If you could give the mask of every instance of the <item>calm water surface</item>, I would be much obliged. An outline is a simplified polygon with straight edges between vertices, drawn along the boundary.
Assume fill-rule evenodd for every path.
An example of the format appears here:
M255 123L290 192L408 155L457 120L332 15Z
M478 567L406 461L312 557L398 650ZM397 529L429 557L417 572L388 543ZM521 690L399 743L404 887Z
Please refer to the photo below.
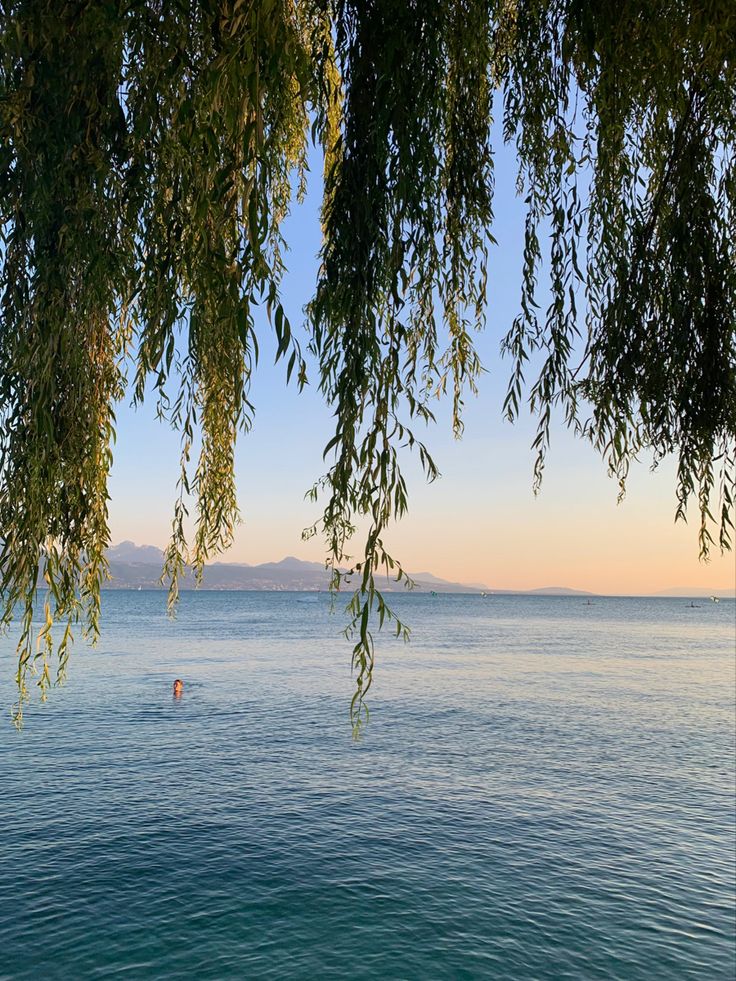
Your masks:
M736 973L734 763L734 602L670 600L517 597L403 596L397 601L415 629L411 645L382 638L369 729L360 743L352 742L346 712L351 689L348 647L325 599L297 593L186 593L176 623L166 622L161 592L106 593L100 650L74 653L67 687L29 711L23 733L0 721L0 979L173 978L220 979L582 979L733 979ZM4 638L0 650L0 708L13 703L13 638ZM179 702L169 694L174 676L184 677L187 690Z

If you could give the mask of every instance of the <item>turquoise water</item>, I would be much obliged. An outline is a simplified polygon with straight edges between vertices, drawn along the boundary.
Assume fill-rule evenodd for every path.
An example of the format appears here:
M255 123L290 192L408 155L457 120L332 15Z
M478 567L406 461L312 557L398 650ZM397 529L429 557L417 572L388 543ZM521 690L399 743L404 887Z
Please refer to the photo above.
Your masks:
M398 601L414 628L412 644L381 639L370 727L358 745L351 740L346 710L351 690L348 649L324 597L277 593L186 593L176 623L165 621L163 594L139 592L105 595L103 637L98 652L76 651L67 687L28 712L24 731L0 723L0 979L168 978L379 979L683 979L732 980L736 971L734 767L734 602L659 600L521 597L401 596ZM13 702L11 638L2 639L0 706ZM174 702L169 691L176 675L185 679L185 697Z

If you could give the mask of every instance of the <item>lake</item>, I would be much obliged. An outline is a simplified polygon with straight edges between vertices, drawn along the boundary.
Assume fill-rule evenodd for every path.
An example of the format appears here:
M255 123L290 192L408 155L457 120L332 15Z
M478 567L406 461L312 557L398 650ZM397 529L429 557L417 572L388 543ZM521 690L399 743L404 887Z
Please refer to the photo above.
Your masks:
M401 595L395 601L413 628L411 644L380 636L370 722L360 742L353 741L347 713L352 690L349 643L339 634L344 620L323 595L243 592L184 593L176 622L167 622L162 592L106 592L102 638L97 651L75 650L66 687L28 708L24 731L16 733L7 713L14 699L13 635L0 640L0 826L0 979L174 978L221 979L488 979L513 981L699 979L732 981L736 972L736 823L734 803L736 606L731 600L633 599L523 596ZM173 678L186 682L182 699L171 698Z

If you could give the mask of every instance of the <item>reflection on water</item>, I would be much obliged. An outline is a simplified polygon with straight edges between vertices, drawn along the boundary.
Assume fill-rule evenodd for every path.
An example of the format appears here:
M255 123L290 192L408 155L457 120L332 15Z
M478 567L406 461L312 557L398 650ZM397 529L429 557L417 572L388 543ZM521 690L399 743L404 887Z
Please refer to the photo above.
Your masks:
M359 744L351 741L346 709L351 691L348 650L326 598L293 594L211 593L185 595L176 624L166 622L162 593L106 593L101 647L97 653L75 652L68 686L42 707L31 707L23 733L0 725L0 883L0 978L332 978L655 979L732 979L734 975L734 603L689 607L684 600L597 600L589 606L576 598L409 596L398 600L414 629L412 644L381 639L370 726ZM12 704L12 638L4 640L0 706ZM185 682L180 699L171 696L177 676Z

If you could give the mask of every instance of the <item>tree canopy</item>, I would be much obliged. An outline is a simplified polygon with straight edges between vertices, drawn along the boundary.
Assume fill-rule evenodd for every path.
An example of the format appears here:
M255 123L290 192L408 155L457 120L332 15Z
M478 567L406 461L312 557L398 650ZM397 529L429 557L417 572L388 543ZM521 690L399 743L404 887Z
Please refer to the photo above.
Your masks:
M312 491L323 512L308 534L324 534L335 587L347 562L359 580L350 604L357 685L351 713L359 724L373 669L372 617L403 630L375 584L381 568L404 574L384 546L385 529L408 506L401 454L416 451L430 480L437 470L416 426L433 418L434 398L447 393L459 435L464 391L474 389L481 369L473 338L485 318L488 250L493 243L494 113L518 161L518 190L527 207L519 311L503 343L513 365L504 410L513 419L526 401L538 418L534 480L541 480L553 411L599 451L623 489L630 464L642 452L677 456L677 514L694 498L700 509L700 551L731 546L736 455L736 269L733 247L736 212L736 6L729 0L620 0L615 4L552 0L0 0L4 20L0 45L0 569L5 625L19 615L19 712L31 669L45 694L55 652L62 675L75 622L94 640L109 540L107 483L115 431L115 405L131 383L137 402L153 386L158 408L182 434L181 468L165 571L175 600L177 577L187 561L201 571L208 557L229 544L237 518L233 444L254 418L248 390L264 332L273 331L289 379L317 385L334 412L335 428L325 448L326 472ZM284 267L283 219L303 187L306 156L312 141L324 150L323 245L306 327L319 376L312 379L278 290ZM45 624L37 640L32 626L39 573L47 587ZM359 559L347 557L356 525L367 527ZM188 502L196 525L191 543L186 540ZM65 625L57 646L51 631L56 620Z

